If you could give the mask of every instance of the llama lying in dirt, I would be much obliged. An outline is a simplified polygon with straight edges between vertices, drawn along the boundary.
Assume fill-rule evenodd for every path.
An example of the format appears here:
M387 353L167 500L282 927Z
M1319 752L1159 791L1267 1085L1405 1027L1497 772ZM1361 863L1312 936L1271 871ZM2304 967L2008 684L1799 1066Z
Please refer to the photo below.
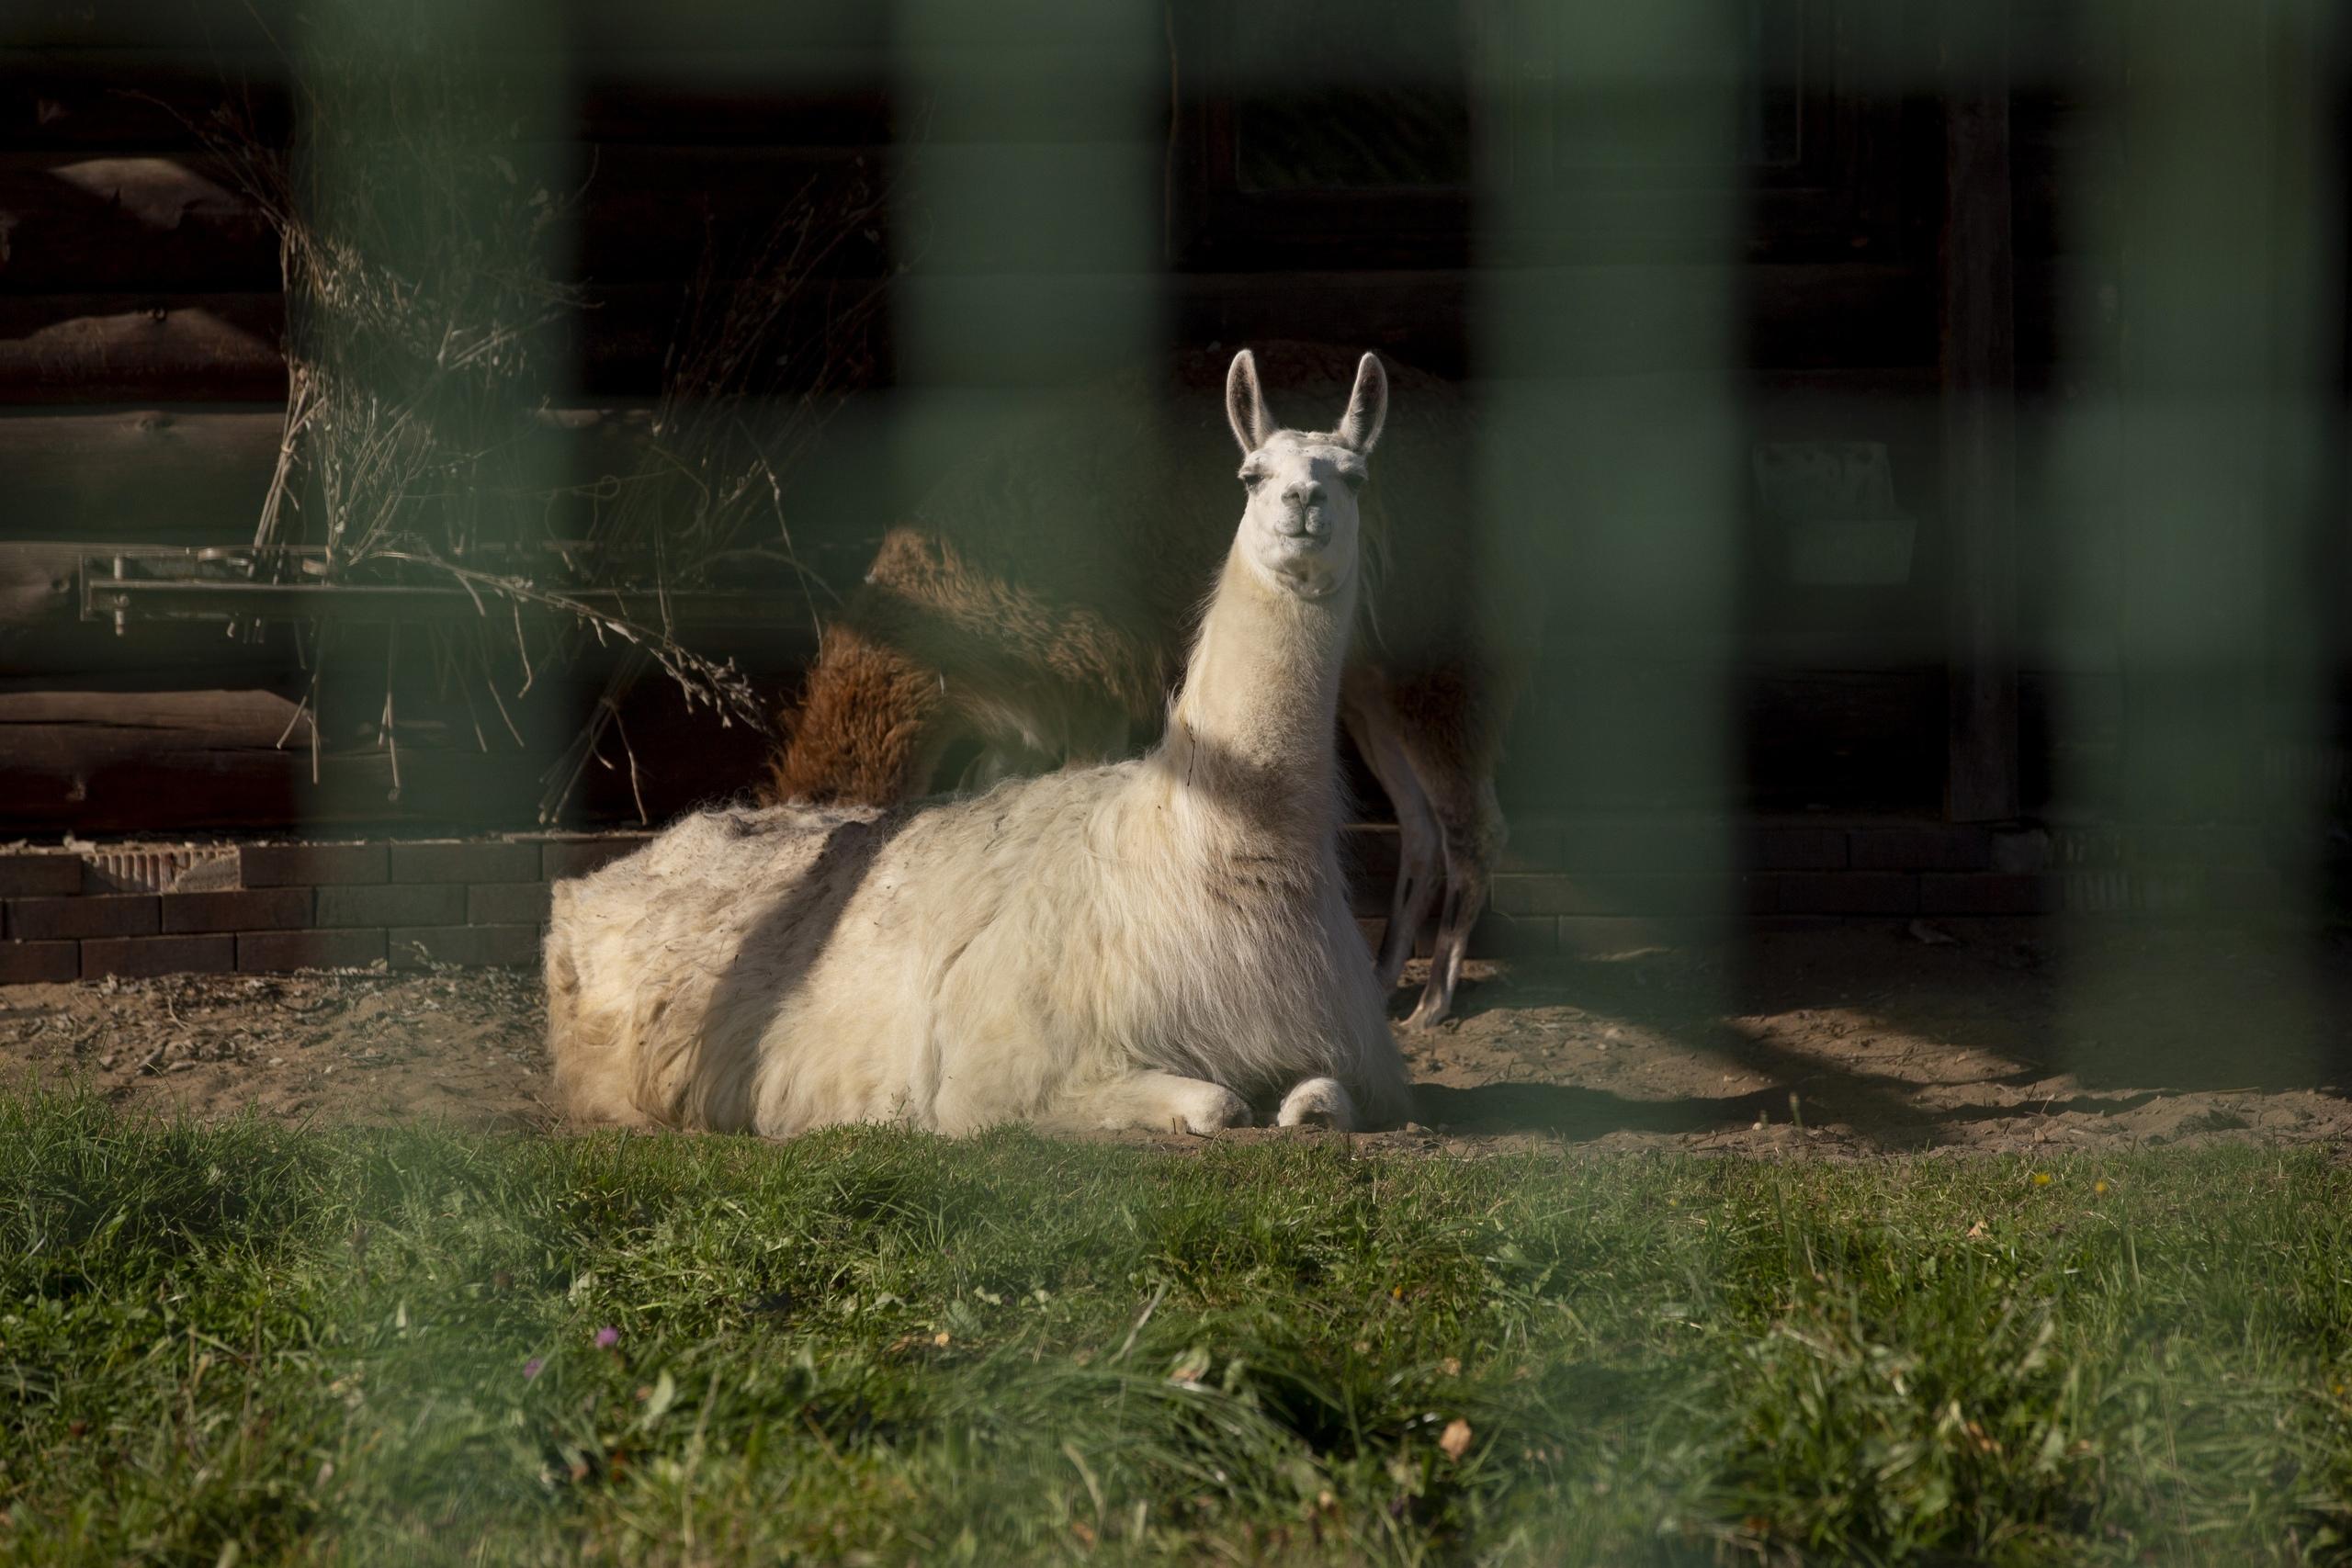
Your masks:
M1408 1114L1409 1089L1338 867L1335 720L1361 581L1356 493L1385 414L1386 378L1367 354L1337 431L1300 434L1273 424L1246 351L1232 362L1227 400L1248 497L1160 743L1140 760L1008 782L978 797L899 809L788 806L702 812L590 878L557 885L545 958L554 1075L568 1111L584 1120L791 1134L823 1124L889 1120L956 1134L1012 1120L1061 1128L1139 1126L1207 1131L1250 1122L1253 1107L1274 1109L1279 1124L1390 1124Z
M1193 353L1176 357L1172 382L1138 374L1100 386L951 470L883 544L865 583L826 631L768 788L771 801L894 806L929 792L944 761L979 748L983 761L964 782L1125 757L1166 713L1168 687L1182 666L1200 581L1230 543L1218 497L1222 364ZM1480 915L1505 832L1492 782L1535 612L1524 570L1493 570L1477 557L1476 443L1461 391L1434 377L1397 371L1400 416L1385 439L1382 482L1366 499L1364 524L1374 571L1365 592L1366 616L1341 686L1341 716L1399 819L1399 871L1377 969L1384 991L1395 984L1433 908L1440 917L1431 975L1408 1023L1431 1024L1448 1015L1469 930ZM1272 383L1344 395L1355 359L1315 344L1271 344L1259 363Z

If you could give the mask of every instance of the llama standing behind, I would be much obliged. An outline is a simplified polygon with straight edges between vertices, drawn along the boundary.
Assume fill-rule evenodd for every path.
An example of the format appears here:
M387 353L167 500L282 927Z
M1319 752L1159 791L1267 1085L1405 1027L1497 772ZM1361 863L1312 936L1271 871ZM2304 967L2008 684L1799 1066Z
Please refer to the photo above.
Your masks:
M1057 1127L1172 1126L1201 1132L1249 1122L1253 1106L1276 1107L1280 1123L1389 1124L1407 1115L1409 1090L1337 866L1334 728L1361 581L1356 494L1385 414L1386 381L1376 358L1363 355L1345 418L1331 434L1280 430L1267 413L1247 351L1229 368L1227 401L1249 496L1159 745L1140 760L1007 783L976 798L899 811L790 806L701 813L589 879L558 886L547 950L551 1055L566 1108L582 1120L790 1134L830 1123L894 1120L953 1134L1015 1119Z

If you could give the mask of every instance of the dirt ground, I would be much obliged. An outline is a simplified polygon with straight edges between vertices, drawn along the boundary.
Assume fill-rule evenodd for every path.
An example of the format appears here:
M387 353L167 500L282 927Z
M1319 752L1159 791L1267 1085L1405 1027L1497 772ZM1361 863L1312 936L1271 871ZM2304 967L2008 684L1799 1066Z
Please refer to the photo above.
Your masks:
M1723 943L1661 943L1587 958L1473 967L1456 1023L1400 1038L1419 1089L1422 1123L1374 1142L1462 1154L1561 1141L1600 1148L1862 1155L1879 1152L2094 1150L2218 1140L2352 1142L2352 939L2245 931L1987 921L1838 926L1752 934ZM415 975L323 974L0 987L0 1077L57 1084L79 1079L130 1108L330 1122L432 1119L474 1127L554 1127L536 977L507 971L450 971Z

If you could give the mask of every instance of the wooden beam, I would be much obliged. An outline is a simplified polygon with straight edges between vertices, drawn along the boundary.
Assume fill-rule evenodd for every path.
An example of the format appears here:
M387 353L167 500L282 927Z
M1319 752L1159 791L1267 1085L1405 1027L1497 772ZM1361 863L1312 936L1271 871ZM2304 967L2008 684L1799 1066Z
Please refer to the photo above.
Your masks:
M1687 266L1634 274L1614 267L1566 269L1554 287L1582 303L1571 330L1580 364L1601 375L1678 369L1663 321L1737 288L1750 303L1750 363L1761 370L1900 368L1933 364L1925 270L1854 263L1841 265ZM0 295L0 404L263 401L284 398L283 302L275 292L211 292ZM1172 280L1170 310L1185 341L1238 343L1278 337L1379 344L1422 369L1458 373L1469 341L1474 276L1455 271L1200 275ZM682 288L668 283L594 287L578 329L585 395L624 397L652 393L681 319ZM786 341L810 344L877 286L863 278L814 280L788 307ZM1024 286L1080 307L1134 289L1133 276L1036 274ZM874 351L887 359L888 320L876 322ZM934 274L931 286L953 299L958 280Z
M1955 822L2014 818L2019 808L2018 635L2016 520L2016 329L2007 0L1947 0L1942 15L1947 71L1945 113L1945 197L1942 254L1942 358L1944 401L1944 516L1951 567L1946 811Z
M228 829L322 830L330 827L397 823L457 828L529 828L545 786L540 775L584 712L594 687L571 689L545 682L516 716L535 743L520 749L496 729L487 750L450 726L437 738L404 737L397 758L366 739L380 694L355 685L330 713L332 734L313 781L309 717L284 690L241 688L162 692L67 687L0 691L0 832L135 832L155 835ZM623 700L624 725L636 759L635 788L616 737L604 746L608 766L590 766L573 805L572 821L615 821L633 817L638 792L657 821L756 776L770 741L741 724L723 728L705 707L688 711L666 681L650 676Z
M220 159L187 152L103 151L0 152L0 210L8 216L8 243L0 250L0 285L14 292L93 292L120 289L252 290L276 288L280 274L277 235Z
M740 46L697 58L616 50L578 60L580 90L571 102L571 118L552 128L585 141L754 147L827 145L886 146L892 139L887 64L878 56L865 68L845 57L812 75L808 58L749 57ZM0 126L9 146L26 149L155 151L200 149L199 130L227 112L244 119L265 143L282 146L291 139L290 66L280 53L255 51L236 58L208 50L153 47L141 48L0 49Z
M0 537L140 543L250 541L277 460L285 421L281 407L263 406L206 408L105 408L68 412L0 412L0 474L7 475L7 502L0 523Z
M280 284L279 240L225 160L194 150L0 152L0 209L10 223L7 244L0 249L0 287L15 292L267 292ZM607 284L685 281L707 259L721 277L749 271L775 224L809 206L845 211L876 198L883 152L853 146L711 147L542 142L514 152L557 172L540 177L579 190L575 209L576 275ZM808 276L876 277L889 267L886 238L878 222L854 219L858 226L837 244L809 246Z
M273 401L286 397L283 299L277 292L225 292L0 295L0 404ZM581 381L591 397L648 395L658 389L664 358L675 342L684 301L684 285L635 284L591 288L576 326ZM806 383L794 378L803 366L813 367L823 344L874 296L874 281L813 280L786 305L777 341L790 352L775 389L787 391ZM887 358L887 320L876 320L866 342L852 347Z
M220 401L282 401L287 392L286 369L278 348L285 317L279 295L258 293L193 293L164 298L114 294L0 296L0 402Z
M249 544L277 457L284 423L283 409L274 406L165 406L0 412L0 475L6 475L6 504L0 508L0 539L55 540L90 548L105 544ZM646 408L567 408L544 411L535 422L545 446L529 460L582 486L604 475L628 476L642 471L652 413ZM559 528L587 510L582 502L550 518Z
M469 35L466 42L507 75L565 62L638 77L716 80L792 88L879 79L887 66L891 12L864 0L808 0L780 6L768 0L700 0L683 6L649 8L639 0L562 0L524 11L532 28L490 24ZM161 0L96 5L90 0L12 0L0 17L0 52L62 53L83 59L118 54L283 76L288 70L288 18L274 6L210 7Z

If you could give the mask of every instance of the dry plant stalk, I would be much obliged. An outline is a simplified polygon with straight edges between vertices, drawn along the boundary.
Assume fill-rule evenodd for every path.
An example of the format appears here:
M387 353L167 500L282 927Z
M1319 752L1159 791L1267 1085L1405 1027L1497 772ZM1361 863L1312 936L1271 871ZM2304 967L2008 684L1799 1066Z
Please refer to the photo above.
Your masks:
M667 586L696 587L756 555L791 573L812 626L820 619L819 599L839 598L802 560L785 513L782 478L805 454L845 394L873 374L872 332L882 304L882 280L845 283L831 277L830 265L853 238L875 232L885 201L859 163L854 178L828 189L813 179L804 185L746 257L729 257L707 235L665 359L662 383L636 471L597 493L590 530L603 584L620 587L613 573ZM548 770L538 817L559 818L591 761L605 763L600 745L608 730L620 739L619 703L653 665L678 681L663 642L649 642L612 671L582 733ZM739 717L764 731L768 722L755 704L733 703L718 709L722 726ZM823 311L797 310L807 290L828 289ZM662 599L658 630L673 645L676 631ZM788 390L775 390L786 367L797 369ZM572 632L575 639L596 630L592 623Z
M846 179L802 186L748 254L728 255L707 235L664 363L645 434L621 471L584 479L566 472L556 400L570 385L574 335L592 307L585 288L566 277L564 249L593 169L572 181L549 164L550 135L458 13L422 0L343 0L332 39L292 58L298 129L292 151L266 145L249 114L198 126L279 234L287 312L288 403L278 460L255 531L256 570L282 580L297 570L290 547L322 548L325 581L456 584L475 599L477 621L402 626L390 641L466 703L479 748L526 741L508 707L548 671L569 671L596 646L626 649L573 742L546 773L540 819L558 818L612 735L634 773L617 705L645 674L657 671L720 721L765 728L765 705L734 663L693 648L670 614L669 592L707 584L753 551L791 570L813 622L822 586L799 562L783 511L782 480L846 393L869 376L882 284L825 281L842 247L879 224L884 202L861 163ZM321 622L304 637L315 776L322 675L337 627ZM646 610L617 615L577 596L582 589L642 592ZM389 657L379 744L398 746L391 692L402 667ZM830 289L823 311L797 309L819 288ZM503 722L485 728L477 691Z

